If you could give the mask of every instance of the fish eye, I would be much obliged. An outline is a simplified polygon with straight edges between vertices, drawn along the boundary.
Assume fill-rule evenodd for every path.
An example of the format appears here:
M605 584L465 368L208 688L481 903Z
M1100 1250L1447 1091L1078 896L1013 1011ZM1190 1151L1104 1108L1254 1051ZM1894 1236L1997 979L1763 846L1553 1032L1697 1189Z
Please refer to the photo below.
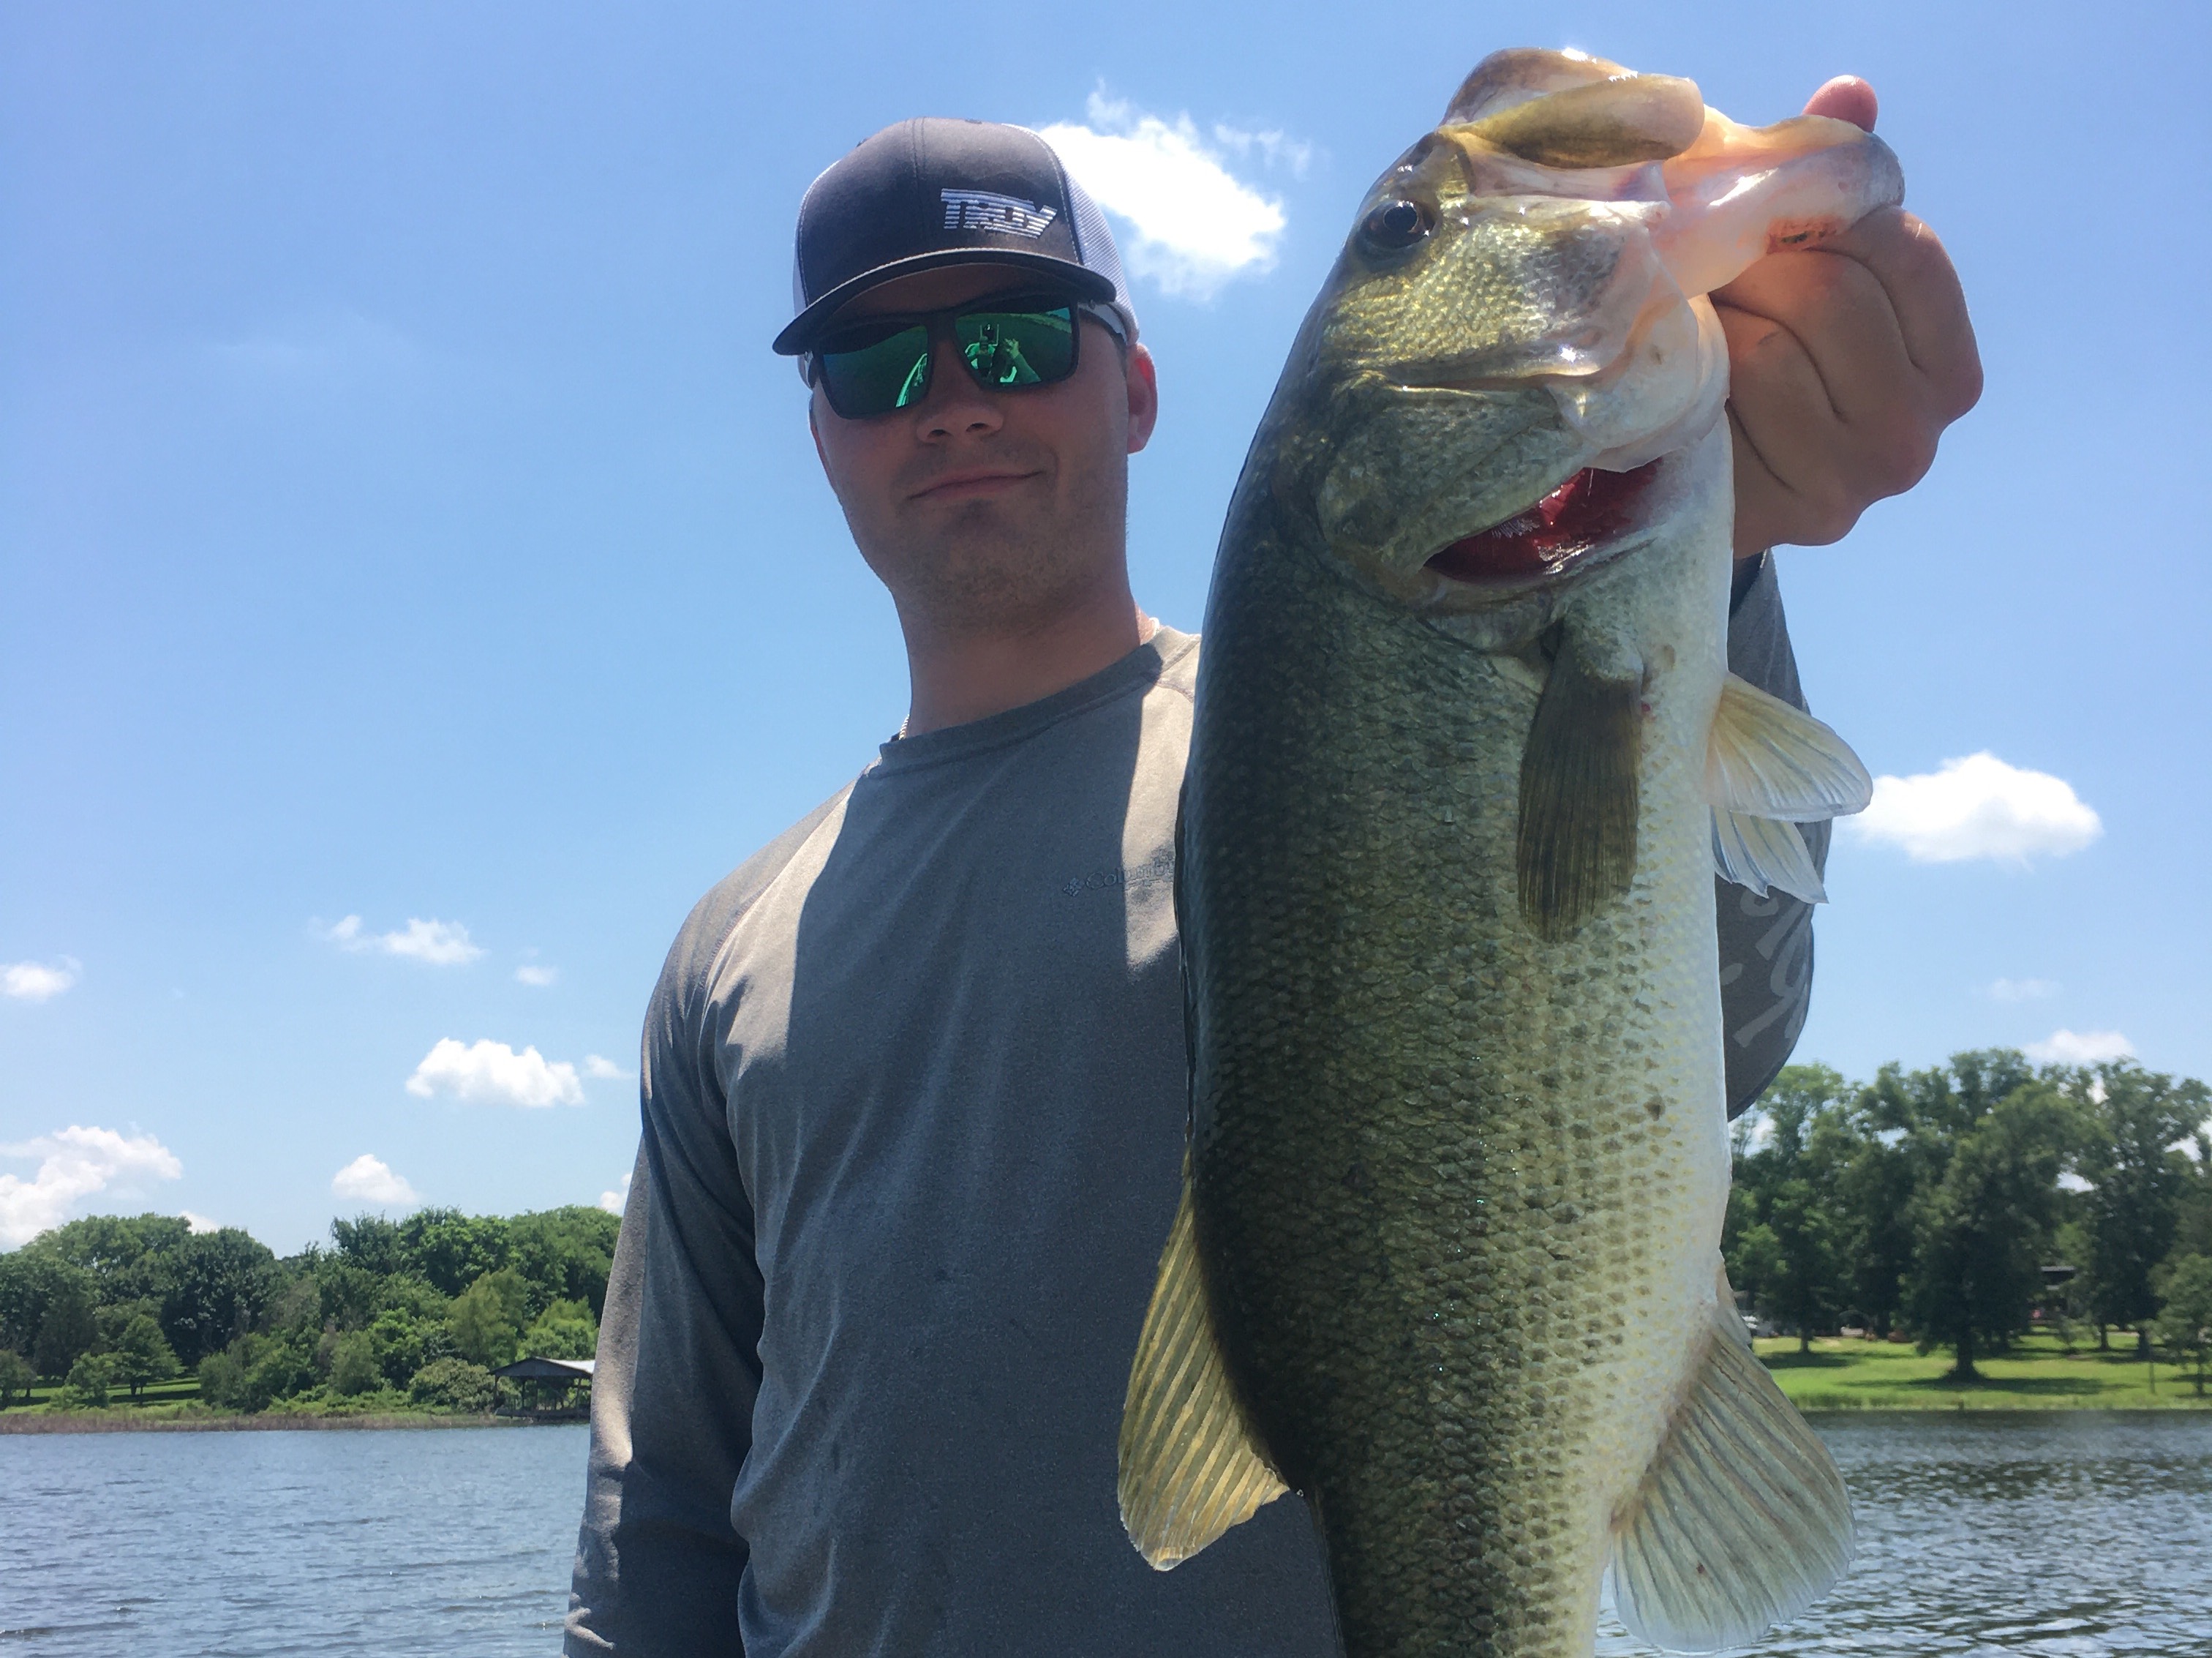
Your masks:
M1367 216L1360 228L1360 238L1373 252L1395 253L1402 251L1426 236L1433 227L1433 216L1421 204L1410 199L1399 198L1382 203Z

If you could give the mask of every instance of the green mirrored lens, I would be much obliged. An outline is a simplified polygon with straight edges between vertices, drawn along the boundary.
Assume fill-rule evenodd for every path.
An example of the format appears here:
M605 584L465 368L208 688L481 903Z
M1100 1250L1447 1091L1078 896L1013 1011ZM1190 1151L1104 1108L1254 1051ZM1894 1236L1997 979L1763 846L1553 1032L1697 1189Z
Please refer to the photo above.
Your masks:
M915 324L899 328L876 340L854 342L849 335L824 344L817 354L820 374L832 408L846 418L860 418L890 412L920 400L927 389L930 354L928 331L925 325Z
M954 319L955 336L963 359L980 384L1001 387L1049 383L1067 378L1076 363L1075 318L1072 307L970 311Z

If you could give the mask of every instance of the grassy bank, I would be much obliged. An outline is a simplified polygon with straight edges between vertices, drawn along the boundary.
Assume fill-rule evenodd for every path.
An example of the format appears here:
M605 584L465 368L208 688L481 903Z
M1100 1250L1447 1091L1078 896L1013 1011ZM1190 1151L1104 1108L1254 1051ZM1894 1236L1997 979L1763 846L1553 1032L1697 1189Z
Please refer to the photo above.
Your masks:
M1984 1380L1970 1383L1948 1380L1954 1356L1945 1348L1921 1356L1911 1344L1837 1338L1816 1339L1809 1354L1801 1354L1795 1337L1758 1342L1759 1353L1791 1400L1805 1410L2108 1409L2212 1408L2212 1396L2198 1397L2190 1374L2162 1361L2148 1367L2135 1354L2135 1338L2117 1336L2108 1354L2080 1346L2069 1356L2052 1337L2033 1336L2014 1344L2009 1353L1977 1360Z
M527 1418L421 1411L337 1414L271 1411L251 1415L223 1414L198 1405L72 1411L10 1411L0 1414L0 1436L153 1431L178 1432L256 1430L433 1429L528 1425Z
M41 1385L0 1414L0 1436L84 1432L257 1430L314 1429L470 1427L512 1424L529 1418L453 1411L416 1404L395 1390L386 1389L349 1399L315 1397L283 1400L266 1411L248 1414L218 1409L202 1399L197 1379L182 1378L147 1387L135 1402L118 1393L106 1408L72 1409L62 1401L59 1385Z

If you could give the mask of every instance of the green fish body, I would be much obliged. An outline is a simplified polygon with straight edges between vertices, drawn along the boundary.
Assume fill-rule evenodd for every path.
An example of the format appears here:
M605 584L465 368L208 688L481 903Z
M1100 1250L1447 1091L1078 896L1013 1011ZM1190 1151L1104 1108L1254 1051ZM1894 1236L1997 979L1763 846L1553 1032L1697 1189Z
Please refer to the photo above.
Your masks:
M1475 70L1443 124L1383 175L1296 344L1233 501L1208 605L1177 880L1193 1039L1192 1132L1186 1190L1136 1358L1121 1448L1123 1517L1149 1560L1170 1567L1287 1488L1307 1499L1323 1540L1347 1655L1589 1655L1605 1577L1629 1626L1660 1645L1701 1650L1747 1641L1823 1590L1849 1560L1850 1509L1832 1462L1751 1355L1718 1262L1729 1178L1711 872L1820 895L1795 824L1863 806L1866 774L1826 728L1726 674L1731 497L1723 344L1703 294L1771 246L1832 234L1901 188L1887 149L1840 122L1744 130L1705 110L1694 86L1562 53L1501 53Z

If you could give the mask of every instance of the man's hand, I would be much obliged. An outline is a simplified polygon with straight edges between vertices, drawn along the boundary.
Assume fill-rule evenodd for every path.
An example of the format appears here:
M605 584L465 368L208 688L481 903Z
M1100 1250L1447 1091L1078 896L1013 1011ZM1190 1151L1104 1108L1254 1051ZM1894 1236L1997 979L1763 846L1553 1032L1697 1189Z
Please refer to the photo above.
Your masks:
M1977 402L1984 382L1974 334L1957 274L1936 235L1914 215L1889 207L1818 247L1765 257L1712 297L1728 341L1732 376L1729 407L1735 458L1735 555L1747 558L1780 543L1820 545L1840 539L1874 501L1909 490L1932 464L1941 431ZM1837 77L1816 92L1804 112L1845 119L1871 132L1877 112L1874 88L1855 77Z

